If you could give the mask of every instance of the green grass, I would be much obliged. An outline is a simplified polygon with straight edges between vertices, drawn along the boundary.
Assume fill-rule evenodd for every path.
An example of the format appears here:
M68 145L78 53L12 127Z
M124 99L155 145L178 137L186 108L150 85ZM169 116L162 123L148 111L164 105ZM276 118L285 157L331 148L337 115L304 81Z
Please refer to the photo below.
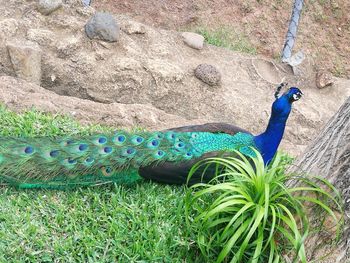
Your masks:
M75 120L68 116L56 114L46 114L36 110L37 109L32 109L19 114L11 111L2 105L0 105L0 136L46 136L48 135L53 136L77 134L88 134L94 132L104 132L113 131L112 127L97 125L82 126Z
M215 29L209 29L202 27L195 30L195 32L202 35L207 43L215 46L222 47L235 51L245 53L252 54L254 55L258 53L256 49L245 35L239 33L228 27L223 27Z
M0 262L133 262L143 260L149 262L194 262L196 258L196 250L191 245L183 213L183 188L158 185L151 183L144 183L128 187L116 186L93 187L74 191L18 191L14 189L1 188L0 207Z
M198 252L193 243L185 223L183 208L184 187L173 187L141 181L137 184L126 186L106 185L68 191L38 190L19 190L0 185L0 262L135 262L139 261L148 262L195 262L200 259ZM66 116L45 114L32 109L19 115L0 106L0 135L23 136L79 134L85 134L97 131L112 131L112 127L92 126L82 126L72 119Z

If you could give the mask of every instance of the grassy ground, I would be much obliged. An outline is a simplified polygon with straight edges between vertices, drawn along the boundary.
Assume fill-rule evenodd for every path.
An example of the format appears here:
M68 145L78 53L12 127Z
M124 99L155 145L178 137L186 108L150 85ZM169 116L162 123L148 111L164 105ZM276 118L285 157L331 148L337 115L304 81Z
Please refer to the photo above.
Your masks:
M234 51L251 54L253 55L257 54L257 50L250 42L247 36L236 32L232 29L228 27L222 27L215 29L209 29L205 27L201 27L194 30L197 33L203 36L208 44L229 49Z
M172 187L141 181L136 184L129 186L105 185L68 191L30 190L19 190L0 185L0 262L156 262L202 262L194 246L183 215L183 187ZM66 117L46 115L34 110L19 115L0 107L0 135L22 136L71 134L110 130L111 128L98 126L82 127L76 122Z

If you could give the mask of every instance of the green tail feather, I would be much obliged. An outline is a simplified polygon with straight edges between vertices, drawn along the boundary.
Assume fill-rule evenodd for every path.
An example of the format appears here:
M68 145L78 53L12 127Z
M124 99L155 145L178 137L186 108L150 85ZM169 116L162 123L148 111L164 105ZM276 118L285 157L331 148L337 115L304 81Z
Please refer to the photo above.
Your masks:
M129 133L122 131L118 131L112 134L100 134L82 137L56 138L45 137L25 138L0 137L0 178L9 184L22 188L68 188L80 185L93 185L110 182L127 183L135 182L140 178L135 171L141 166L146 166L152 163L169 161L174 162L179 162L197 158L207 152L214 151L225 151L238 150L247 151L247 146L254 146L252 136L248 134L240 133L233 136L226 134L216 134L204 132L190 132L186 133L166 132L151 132Z

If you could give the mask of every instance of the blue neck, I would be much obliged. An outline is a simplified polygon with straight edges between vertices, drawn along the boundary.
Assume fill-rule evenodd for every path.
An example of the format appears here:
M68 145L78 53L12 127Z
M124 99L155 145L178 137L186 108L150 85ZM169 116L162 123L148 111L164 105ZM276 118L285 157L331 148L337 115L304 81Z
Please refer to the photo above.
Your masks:
M289 105L285 105L285 111L281 112L275 112L272 109L272 114L265 132L259 135L254 137L254 141L256 146L262 155L265 165L266 165L271 161L275 154L282 139L284 132L286 124L291 108L289 103Z

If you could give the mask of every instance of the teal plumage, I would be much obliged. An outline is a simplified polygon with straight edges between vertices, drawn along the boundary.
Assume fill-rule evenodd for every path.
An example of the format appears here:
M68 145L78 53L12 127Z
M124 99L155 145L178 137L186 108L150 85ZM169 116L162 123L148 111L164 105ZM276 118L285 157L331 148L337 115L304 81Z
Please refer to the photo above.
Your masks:
M238 150L246 154L253 154L249 146L254 146L253 136L246 133L239 133L232 135L221 133L199 132L151 132L129 133L122 131L118 131L113 134L101 134L83 137L55 138L44 137L36 138L14 138L4 137L0 138L0 173L2 178L9 183L23 188L38 187L55 187L81 184L86 185L107 182L128 182L136 180L137 176L129 176L139 167L162 162L181 162L197 158L208 152L219 151L231 151Z

